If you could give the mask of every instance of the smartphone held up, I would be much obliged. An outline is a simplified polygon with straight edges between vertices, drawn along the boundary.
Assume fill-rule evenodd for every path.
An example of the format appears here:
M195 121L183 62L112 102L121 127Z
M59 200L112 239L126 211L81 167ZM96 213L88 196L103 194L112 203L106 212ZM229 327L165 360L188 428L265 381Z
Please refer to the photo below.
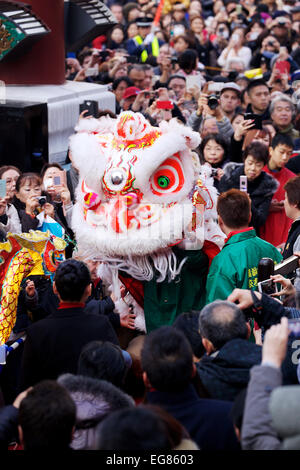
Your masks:
M244 116L244 120L253 120L254 122L254 128L257 129L262 129L262 117L259 115L252 113L245 113Z
M268 295L270 295L274 294L278 292L277 284L271 279L267 279L258 283L258 290L260 293L264 293Z
M98 102L93 100L86 100L81 104L80 105L80 114L86 111L84 117L89 117L89 116L93 117L98 118L99 116Z
M241 175L240 178L240 191L247 192L247 176L243 175Z
M0 199L4 199L6 197L7 193L6 181L5 179L1 179L0 182Z
M61 180L60 176L54 176L53 178L53 182L54 186L60 186L61 184Z

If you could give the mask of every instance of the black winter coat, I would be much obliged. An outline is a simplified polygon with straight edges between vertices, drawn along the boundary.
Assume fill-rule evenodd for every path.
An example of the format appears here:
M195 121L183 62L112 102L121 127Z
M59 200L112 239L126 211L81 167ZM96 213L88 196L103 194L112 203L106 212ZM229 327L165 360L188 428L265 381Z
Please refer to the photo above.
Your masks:
M278 185L277 181L270 175L263 171L254 181L248 182L248 193L251 199L251 205L252 217L250 225L254 227L259 236L259 229L265 222L268 216L270 204L273 196L277 189ZM245 174L244 171L244 164L230 162L224 168L224 174L219 183L219 192L221 193L233 188L240 189L240 176Z
M76 374L79 356L82 349L86 344L92 341L108 341L119 346L119 342L113 328L107 318L103 315L92 314L88 313L81 307L73 307L59 309L53 314L33 324L27 329L22 360L21 370L20 391L24 390L28 387L46 379L55 380L60 375L64 373L71 373Z
M174 392L170 392L153 390L147 393L147 403L161 407L182 424L189 434L192 440L195 441L201 450L232 450L239 450L240 448L234 432L233 425L230 417L230 413L232 408L232 403L225 401L209 399L200 399L197 393L191 384L182 391Z
M294 220L289 231L288 238L285 245L283 252L283 259L287 259L289 257L293 255L294 244L295 244L297 240L300 235L300 219Z
M255 365L260 364L261 360L261 347L244 339L237 338L232 340L227 343L216 353L212 355L203 357L200 362L196 364L199 376L201 381L210 394L211 398L219 400L234 401L236 397L248 384L250 377L250 369Z
M25 331L31 324L47 317L55 313L59 305L59 298L53 293L52 281L47 277L40 275L28 276L23 282L18 301L16 322L13 329L15 334ZM120 327L120 315L114 312L115 305L111 298L103 295L102 281L100 279L96 286L92 283L92 291L91 295L86 302L86 313L106 315L110 322L115 329ZM25 286L27 278L31 280L35 283L36 290L38 295L33 298L28 298L26 295Z
M205 356L196 365L199 376L202 383L212 398L222 400L234 401L239 392L247 387L250 377L250 369L255 365L259 365L261 361L262 347L251 342L245 339L236 338L229 341L217 352L209 356ZM295 309L285 307L274 299L265 294L262 294L261 305L261 310L253 311L252 314L259 327L266 330L275 324L280 323L282 317L285 316L289 318L300 318L300 312ZM283 385L289 385L298 384L297 371L297 361L292 360L295 352L294 336L290 335L288 341L286 355L281 367L283 379Z
M11 405L3 407L0 411L0 451L7 451L9 443L16 440L18 436L18 409Z

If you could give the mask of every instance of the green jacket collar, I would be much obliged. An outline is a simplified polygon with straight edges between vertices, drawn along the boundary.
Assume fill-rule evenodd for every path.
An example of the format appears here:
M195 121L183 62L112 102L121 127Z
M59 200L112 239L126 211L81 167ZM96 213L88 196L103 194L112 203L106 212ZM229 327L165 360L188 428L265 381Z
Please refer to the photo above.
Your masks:
M236 243L246 240L256 237L256 234L255 229L253 229L252 227L248 229L232 235L226 242L223 248L223 249L227 246Z

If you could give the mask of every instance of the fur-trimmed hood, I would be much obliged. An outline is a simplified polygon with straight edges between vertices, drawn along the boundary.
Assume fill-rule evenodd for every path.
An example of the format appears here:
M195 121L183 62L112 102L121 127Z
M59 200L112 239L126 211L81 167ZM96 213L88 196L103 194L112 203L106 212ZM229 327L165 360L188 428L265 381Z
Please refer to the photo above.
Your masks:
M68 373L60 376L57 381L61 385L67 389L76 404L76 428L71 446L73 449L80 450L88 449L92 446L95 435L95 430L98 424L110 413L116 410L132 406L134 406L134 400L128 395L109 382L79 375L78 376Z
M244 163L238 163L230 162L223 168L224 174L220 182L219 188L220 192L224 192L230 188L239 188L239 180L240 176L244 174ZM273 177L266 172L262 171L261 175L258 177L256 186L254 180L253 188L250 193L251 198L256 197L268 197L272 196L278 188L279 184Z

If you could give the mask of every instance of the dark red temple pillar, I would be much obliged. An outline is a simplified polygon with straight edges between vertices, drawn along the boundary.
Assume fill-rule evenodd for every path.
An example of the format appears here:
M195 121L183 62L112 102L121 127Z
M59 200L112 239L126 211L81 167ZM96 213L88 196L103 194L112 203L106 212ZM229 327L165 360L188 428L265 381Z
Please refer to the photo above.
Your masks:
M20 57L12 61L0 63L0 80L3 80L6 84L25 85L58 85L65 82L65 66L64 27L64 0L27 0L23 2L32 5L33 10L47 25L52 32L33 45L31 49L27 51Z

